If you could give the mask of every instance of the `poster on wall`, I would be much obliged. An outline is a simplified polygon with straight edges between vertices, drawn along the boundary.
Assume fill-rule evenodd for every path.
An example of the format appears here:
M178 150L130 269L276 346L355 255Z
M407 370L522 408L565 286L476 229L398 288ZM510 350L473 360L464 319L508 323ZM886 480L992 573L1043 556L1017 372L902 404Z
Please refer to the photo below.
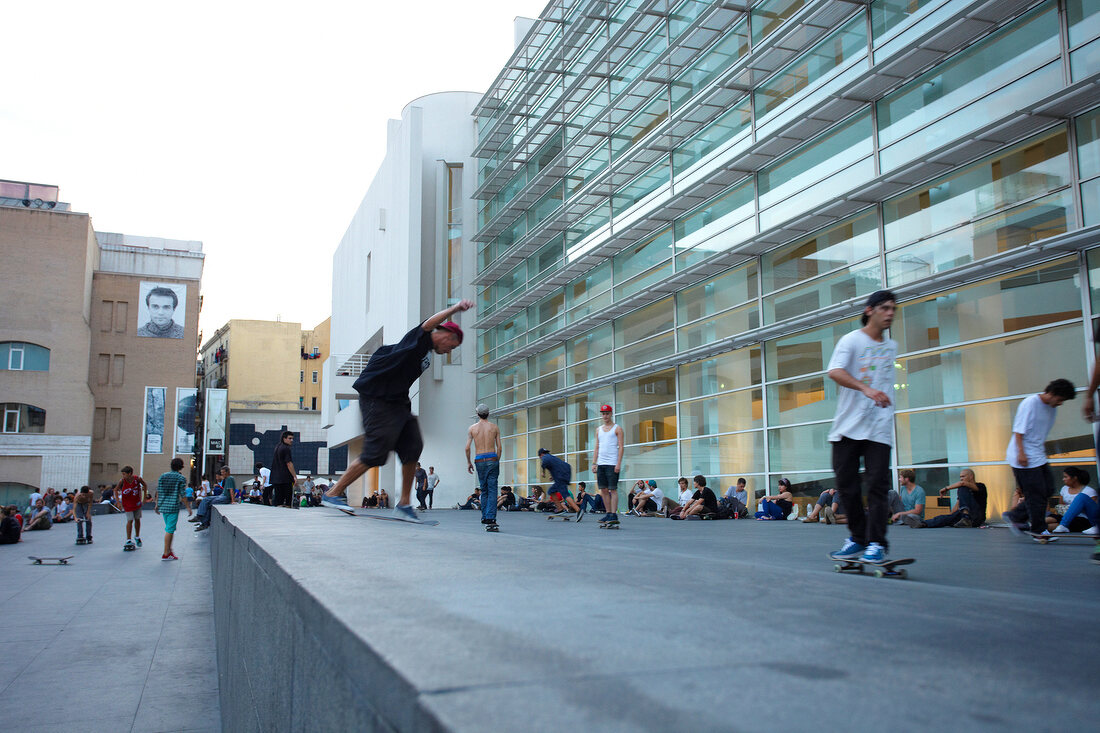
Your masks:
M197 388L176 388L176 411L175 442L174 451L175 455L189 455L194 453L195 447L195 420Z
M143 444L143 452L150 454L159 454L163 452L163 444L165 429L165 415L166 387L145 387L145 410Z
M205 451L206 455L225 455L226 427L227 389L206 389L206 404L205 427L206 442Z
M144 337L182 339L184 335L183 325L186 321L187 285L178 283L165 283L142 281L139 286L138 323L137 336Z

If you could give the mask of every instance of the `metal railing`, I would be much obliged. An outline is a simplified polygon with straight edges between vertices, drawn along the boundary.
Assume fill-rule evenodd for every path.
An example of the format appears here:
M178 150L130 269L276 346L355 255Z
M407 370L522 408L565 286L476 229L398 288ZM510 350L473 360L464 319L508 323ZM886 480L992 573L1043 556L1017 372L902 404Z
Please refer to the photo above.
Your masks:
M357 377L365 367L370 358L371 354L360 354L332 354L330 358L332 359L334 364L340 364L334 371L334 376L350 376Z

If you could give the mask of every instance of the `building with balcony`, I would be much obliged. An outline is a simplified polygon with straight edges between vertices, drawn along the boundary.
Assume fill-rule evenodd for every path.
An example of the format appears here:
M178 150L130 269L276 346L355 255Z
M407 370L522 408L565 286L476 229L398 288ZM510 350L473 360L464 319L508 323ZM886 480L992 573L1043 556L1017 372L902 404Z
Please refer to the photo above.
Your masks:
M1100 299L1100 6L1081 0L871 0L761 0L743 3L658 0L552 0L477 106L477 349L477 399L494 406L506 438L501 484L537 483L535 451L546 446L586 475L600 403L614 404L627 444L622 481L653 478L667 488L681 475L703 474L722 488L744 475L756 491L789 477L798 495L811 496L833 483L828 435L837 388L823 373L837 338L856 327L863 299L875 289L891 288L901 301L891 336L899 342L895 468L912 467L925 488L943 487L967 465L990 487L990 516L1004 510L1014 484L1004 456L1016 404L1058 376L1084 387L1093 357L1093 321ZM1092 431L1072 405L1060 411L1047 447L1055 464L1094 465Z
M405 107L400 120L389 121L386 154L333 257L332 313L330 335L332 354L325 359L322 412L330 446L346 446L353 458L361 452L362 432L358 395L352 386L373 350L383 343L395 343L426 318L450 304L474 295L469 283L474 266L474 251L465 242L464 222L472 220L474 124L471 115L479 95L466 92L446 92L418 98ZM474 338L470 333L461 346L446 356L430 355L431 364L412 388L413 413L418 414L425 445L422 462L435 467L442 480L435 497L436 505L448 505L465 496L477 481L468 476L463 451L466 429L474 420ZM391 495L400 482L393 458L380 470L372 470L349 489L349 501L357 504L363 493L382 485ZM458 319L466 326L472 320L468 317Z

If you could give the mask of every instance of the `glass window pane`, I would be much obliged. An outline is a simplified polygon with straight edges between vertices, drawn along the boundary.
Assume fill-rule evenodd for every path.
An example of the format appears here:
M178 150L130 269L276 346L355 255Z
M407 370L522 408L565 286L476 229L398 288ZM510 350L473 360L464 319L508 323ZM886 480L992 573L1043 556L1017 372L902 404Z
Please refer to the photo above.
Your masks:
M784 22L793 15L805 4L805 0L765 0L756 5L750 14L751 24L752 42L754 46L758 44L769 35L779 29Z
M842 301L869 294L881 288L883 282L881 266L877 258L810 281L800 286L779 292L764 299L764 313L765 323L774 323L798 316Z
M885 246L888 250L987 215L999 210L1067 185L1071 182L1065 128L1029 140L1005 153L995 155L918 190L886 201L883 205Z
M872 152L871 131L871 118L869 113L865 113L827 133L778 162L767 167L758 174L760 208L765 208L831 174L847 168Z
M615 385L616 406L618 411L626 411L655 406L675 400L675 369L668 369L638 378L620 382Z
M635 412L624 413L616 417L616 422L623 428L626 445L672 440L677 437L677 427L676 408L674 404L669 404L664 406Z
M754 212L754 192L751 178L732 187L726 192L676 221L674 228L677 253L696 246L727 228L733 223L743 220ZM727 247L734 243L729 241L729 236L722 236L723 247ZM707 248L711 252L719 250L713 245Z
M767 377L769 381L789 378L805 374L823 371L831 356L837 341L843 336L860 326L857 318L802 332L770 341L765 342L767 370Z
M966 225L949 232L891 252L887 255L887 280L891 287L909 282L977 260L1066 232L1074 218L1072 192L1066 190Z
M818 420L831 420L834 416L836 408L837 389L836 382L824 375L768 386L768 409L770 425L783 425L807 422Z
M746 430L757 427L762 427L762 414L763 410L762 393L760 389L747 389L712 397L680 403L680 432L683 437L691 437Z
M1071 81L1077 82L1093 74L1100 65L1100 40L1095 40L1070 53Z
M526 410L513 413L497 415L493 418L501 432L502 436L508 436L525 433L527 430L527 417Z
M641 479L660 478L670 478L677 475L677 443L673 441L668 443L660 444L629 446L625 448L620 481L631 482Z
M677 349L682 352L757 328L759 324L759 308L753 303L737 309L730 310L723 313L681 328L677 330Z
M566 344L566 351L569 364L574 364L611 351L613 342L611 324L607 323L570 340Z
M672 83L672 101L674 110L684 101L697 93L730 67L735 61L749 52L747 19L741 19L715 44L690 63ZM676 14L670 20L670 30Z
M1075 122L1077 142L1077 149L1080 177L1085 179L1100 175L1100 109L1096 109L1077 118Z
M769 469L774 472L805 471L809 470L820 471L830 470L832 465L832 449L827 437L831 426L831 422L768 430L769 450Z
M578 384L607 375L614 371L613 358L611 354L604 355L572 366L567 369L567 381L569 385Z
M1071 258L1016 273L1005 277L988 280L950 292L903 304L899 308L891 329L891 336L898 342L900 354L996 336L1008 332L1081 317L1081 303L1076 260Z
M1095 248L1087 251L1087 263L1091 305L1091 310L1094 315L1100 314L1100 248Z
M1004 85L1047 60L1057 57L1059 52L1057 11L1053 4L1047 10L1015 23L972 48L954 57L878 102L879 145L884 147L911 135L922 126ZM1025 63L1021 63L1020 49L1028 49ZM990 118L982 118L972 124L985 124Z
M564 345L558 345L538 354L531 358L531 374L532 378L549 374L562 369L565 365L565 360Z
M757 270L755 261L746 265L729 270L708 280L684 289L676 294L677 317L678 323L683 324L720 312L756 297L757 293Z
M761 380L761 351L759 345L743 348L710 358L685 364L679 366L680 395L681 399L689 399L759 384Z
M873 37L877 40L893 28L907 20L922 7L928 4L932 0L875 0L871 4L871 17Z
M1100 5L1093 0L1066 0L1065 4L1069 33L1069 40L1071 48L1076 47L1084 42L1100 36Z
M1081 194L1085 226L1090 226L1100 223L1100 178L1081 184Z
M599 408L605 404L616 406L613 387L608 386L586 393L575 395L568 398L568 418L570 422L574 422L589 420L599 420Z
M763 470L763 434L762 430L681 441L681 471L689 477L699 474L709 477L724 474L754 473ZM719 494L719 485L711 485L712 490Z
M1035 359L1036 354L1061 355L1057 360L1058 376L1080 385L1087 383L1085 354L1080 323L1059 328L974 344L958 349L900 359L895 397L898 409L929 407L964 401L974 401L1041 391L1051 378L1052 364L1048 359Z
M732 105L730 109L679 144L672 154L673 175L678 176L691 168L696 163L736 138L747 135L750 130L752 122L751 98L747 96Z
M671 355L675 348L675 334L670 332L663 335L654 337L631 345L619 348L615 352L615 366L616 370L626 369L660 358Z
M615 320L615 346L621 347L627 344L633 344L650 335L671 329L673 325L673 298L669 297L619 318Z
M762 259L763 292L768 293L865 259L877 253L879 244L877 218L875 211L871 211L821 231L808 238L781 247L765 254Z

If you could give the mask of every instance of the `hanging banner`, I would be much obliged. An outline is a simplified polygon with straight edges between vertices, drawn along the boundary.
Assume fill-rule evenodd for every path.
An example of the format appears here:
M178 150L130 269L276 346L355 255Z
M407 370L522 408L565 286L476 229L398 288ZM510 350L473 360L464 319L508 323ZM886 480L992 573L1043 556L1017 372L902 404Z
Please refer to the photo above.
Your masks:
M163 447L165 428L166 387L145 387L145 409L143 443L143 453L154 454L159 454L163 452Z
M195 419L197 388L176 388L176 416L174 450L175 455L192 455L195 450Z
M225 455L227 393L227 389L206 389L205 433L206 439L205 454L210 455Z

